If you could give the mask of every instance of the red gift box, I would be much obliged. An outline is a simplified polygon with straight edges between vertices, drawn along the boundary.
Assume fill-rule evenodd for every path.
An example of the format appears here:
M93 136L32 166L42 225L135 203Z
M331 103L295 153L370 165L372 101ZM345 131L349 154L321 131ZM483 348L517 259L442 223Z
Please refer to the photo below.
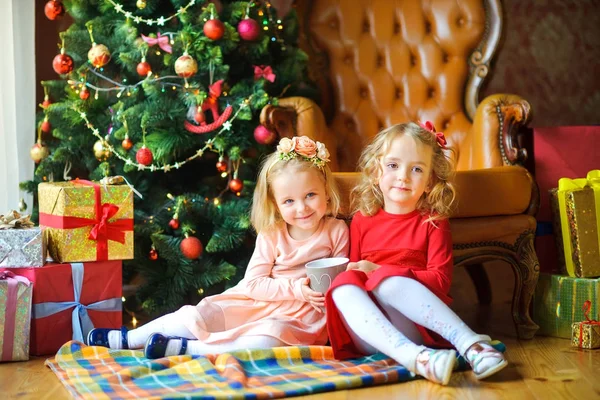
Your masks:
M540 207L536 216L538 223L538 230L535 244L541 271L550 273L558 271L558 255L553 235L560 234L560 232L551 232L552 218L550 204L549 190L557 187L559 178L578 178L586 176L588 171L599 168L599 163L594 156L585 157L584 154L591 154L589 149L596 149L600 147L600 126L566 126L564 127L546 127L534 128L533 148L534 158L535 177L540 193Z
M44 355L55 354L62 345L71 340L81 340L86 336L91 324L95 327L120 329L122 322L122 261L117 260L97 262L64 264L50 263L41 268L10 268L14 274L26 277L34 284L32 309L30 355ZM74 282L81 282L79 301L75 302ZM55 312L58 308L62 311Z

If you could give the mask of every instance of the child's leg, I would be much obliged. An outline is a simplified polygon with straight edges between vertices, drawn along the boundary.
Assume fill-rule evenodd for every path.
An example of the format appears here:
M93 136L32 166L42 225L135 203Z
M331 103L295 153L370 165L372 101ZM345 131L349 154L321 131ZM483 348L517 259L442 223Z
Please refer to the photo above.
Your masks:
M184 337L190 339L195 339L194 335L181 323L181 316L176 316L174 312L158 318L143 325L136 329L131 330L126 333L126 343L123 342L123 338L121 330L117 330L95 329L90 332L90 336L97 336L100 334L106 334L108 341L108 347L112 349L119 349L123 348L124 343L128 349L138 349L143 348L148 338L154 333L161 333L170 336ZM90 339L88 336L88 344L92 344L101 345L97 343L89 343Z
M452 343L457 349L470 363L477 377L482 378L505 367L506 363L503 354L491 348L489 336L476 334L444 303L434 294L418 281L404 277L389 277L383 281L373 290L373 294L384 308L393 307L408 318L416 323L434 331ZM417 300L421 304L416 307Z
M356 346L362 351L371 354L377 350L391 357L411 371L438 383L447 384L455 362L455 352L451 350L441 350L435 351L414 343L399 329L413 330L415 325L411 322L407 327L400 326L396 328L381 311L364 290L354 285L344 285L333 289L332 297Z
M187 340L187 348L183 354L194 355L219 354L244 349L250 349L267 348L285 346L285 343L274 337L261 335L254 335L250 336L242 336L227 343L215 344L206 344L199 340ZM158 358L166 356L179 355L183 344L183 340L176 338L170 338L153 334L151 339L146 346L145 352L148 358ZM153 346L150 342L160 343L160 346Z

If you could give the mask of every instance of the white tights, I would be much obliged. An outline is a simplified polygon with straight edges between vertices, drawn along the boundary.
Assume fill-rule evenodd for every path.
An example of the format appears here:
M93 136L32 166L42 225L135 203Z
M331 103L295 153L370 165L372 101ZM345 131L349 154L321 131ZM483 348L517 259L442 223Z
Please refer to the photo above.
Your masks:
M426 349L422 344L422 339L415 325L419 324L439 334L451 343L463 356L470 345L483 340L490 340L487 336L475 334L445 303L418 281L403 277L389 277L382 281L372 292L385 313L384 314L364 290L354 285L343 285L333 290L332 297L353 340L358 349L366 354L372 354L379 351L391 357L411 371L415 373L415 361L419 353Z
M171 313L160 317L145 324L136 329L128 331L127 336L128 347L131 349L139 349L144 347L148 338L154 333L160 333L166 336L172 336L189 339L186 354L195 355L214 354L249 348L263 348L283 346L286 345L278 339L268 336L257 335L249 336L243 336L224 343L214 344L206 344L196 338L184 325L181 321L181 315L176 313ZM114 330L109 333L109 343L111 348L121 348L121 332L118 330ZM181 344L181 340L170 340L167 346L167 355L171 355L178 354Z

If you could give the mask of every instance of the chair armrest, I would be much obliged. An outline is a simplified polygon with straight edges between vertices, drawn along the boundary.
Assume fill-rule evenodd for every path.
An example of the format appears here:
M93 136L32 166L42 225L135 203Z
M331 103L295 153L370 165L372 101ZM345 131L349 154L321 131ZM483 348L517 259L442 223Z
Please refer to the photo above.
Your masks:
M519 96L508 94L497 94L486 97L477 108L471 132L471 147L469 153L470 160L468 169L490 168L505 165L523 165L528 156L527 151L523 146L523 142L519 139L519 135L532 133L525 128L531 117L531 108L528 102Z
M319 106L309 99L302 97L290 97L278 99L278 105L266 105L261 112L260 121L266 128L275 132L281 137L307 136L316 141L322 142L326 146L330 153L330 168L334 171L338 170L337 157L337 139L328 129L324 116Z

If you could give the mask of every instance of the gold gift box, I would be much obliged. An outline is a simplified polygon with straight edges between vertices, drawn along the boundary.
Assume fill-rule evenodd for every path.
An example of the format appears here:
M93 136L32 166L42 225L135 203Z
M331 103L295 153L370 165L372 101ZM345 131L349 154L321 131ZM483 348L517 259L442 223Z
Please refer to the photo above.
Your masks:
M598 233L597 218L596 201L596 194L593 188L589 187L565 191L564 196L565 210L560 209L559 198L560 194L558 189L550 189L550 199L552 210L554 227L560 267L562 272L571 276L584 278L600 276L600 243ZM563 221L562 215L566 215L566 221Z
M111 204L117 206L119 210L106 221L110 229L125 222L130 223L131 227L127 229L121 229L124 239L123 243L109 239L104 241L107 246L107 260L119 260L132 259L134 255L133 250L134 239L133 226L134 211L133 206L133 191L128 185L98 185L94 186L77 181L63 182L42 183L38 185L39 210L40 214L40 226L43 228L49 254L56 263L98 261L104 257L99 257L99 240L89 239L90 233L94 227L95 223L89 223L85 226L73 228L62 226L75 218L93 220L97 219L96 189L100 192L100 205ZM60 219L60 223L55 222Z
M571 343L573 347L588 349L593 349L600 348L600 324L594 324L587 322L581 322L577 323L572 323L572 338ZM581 345L580 342L580 337L581 339Z

